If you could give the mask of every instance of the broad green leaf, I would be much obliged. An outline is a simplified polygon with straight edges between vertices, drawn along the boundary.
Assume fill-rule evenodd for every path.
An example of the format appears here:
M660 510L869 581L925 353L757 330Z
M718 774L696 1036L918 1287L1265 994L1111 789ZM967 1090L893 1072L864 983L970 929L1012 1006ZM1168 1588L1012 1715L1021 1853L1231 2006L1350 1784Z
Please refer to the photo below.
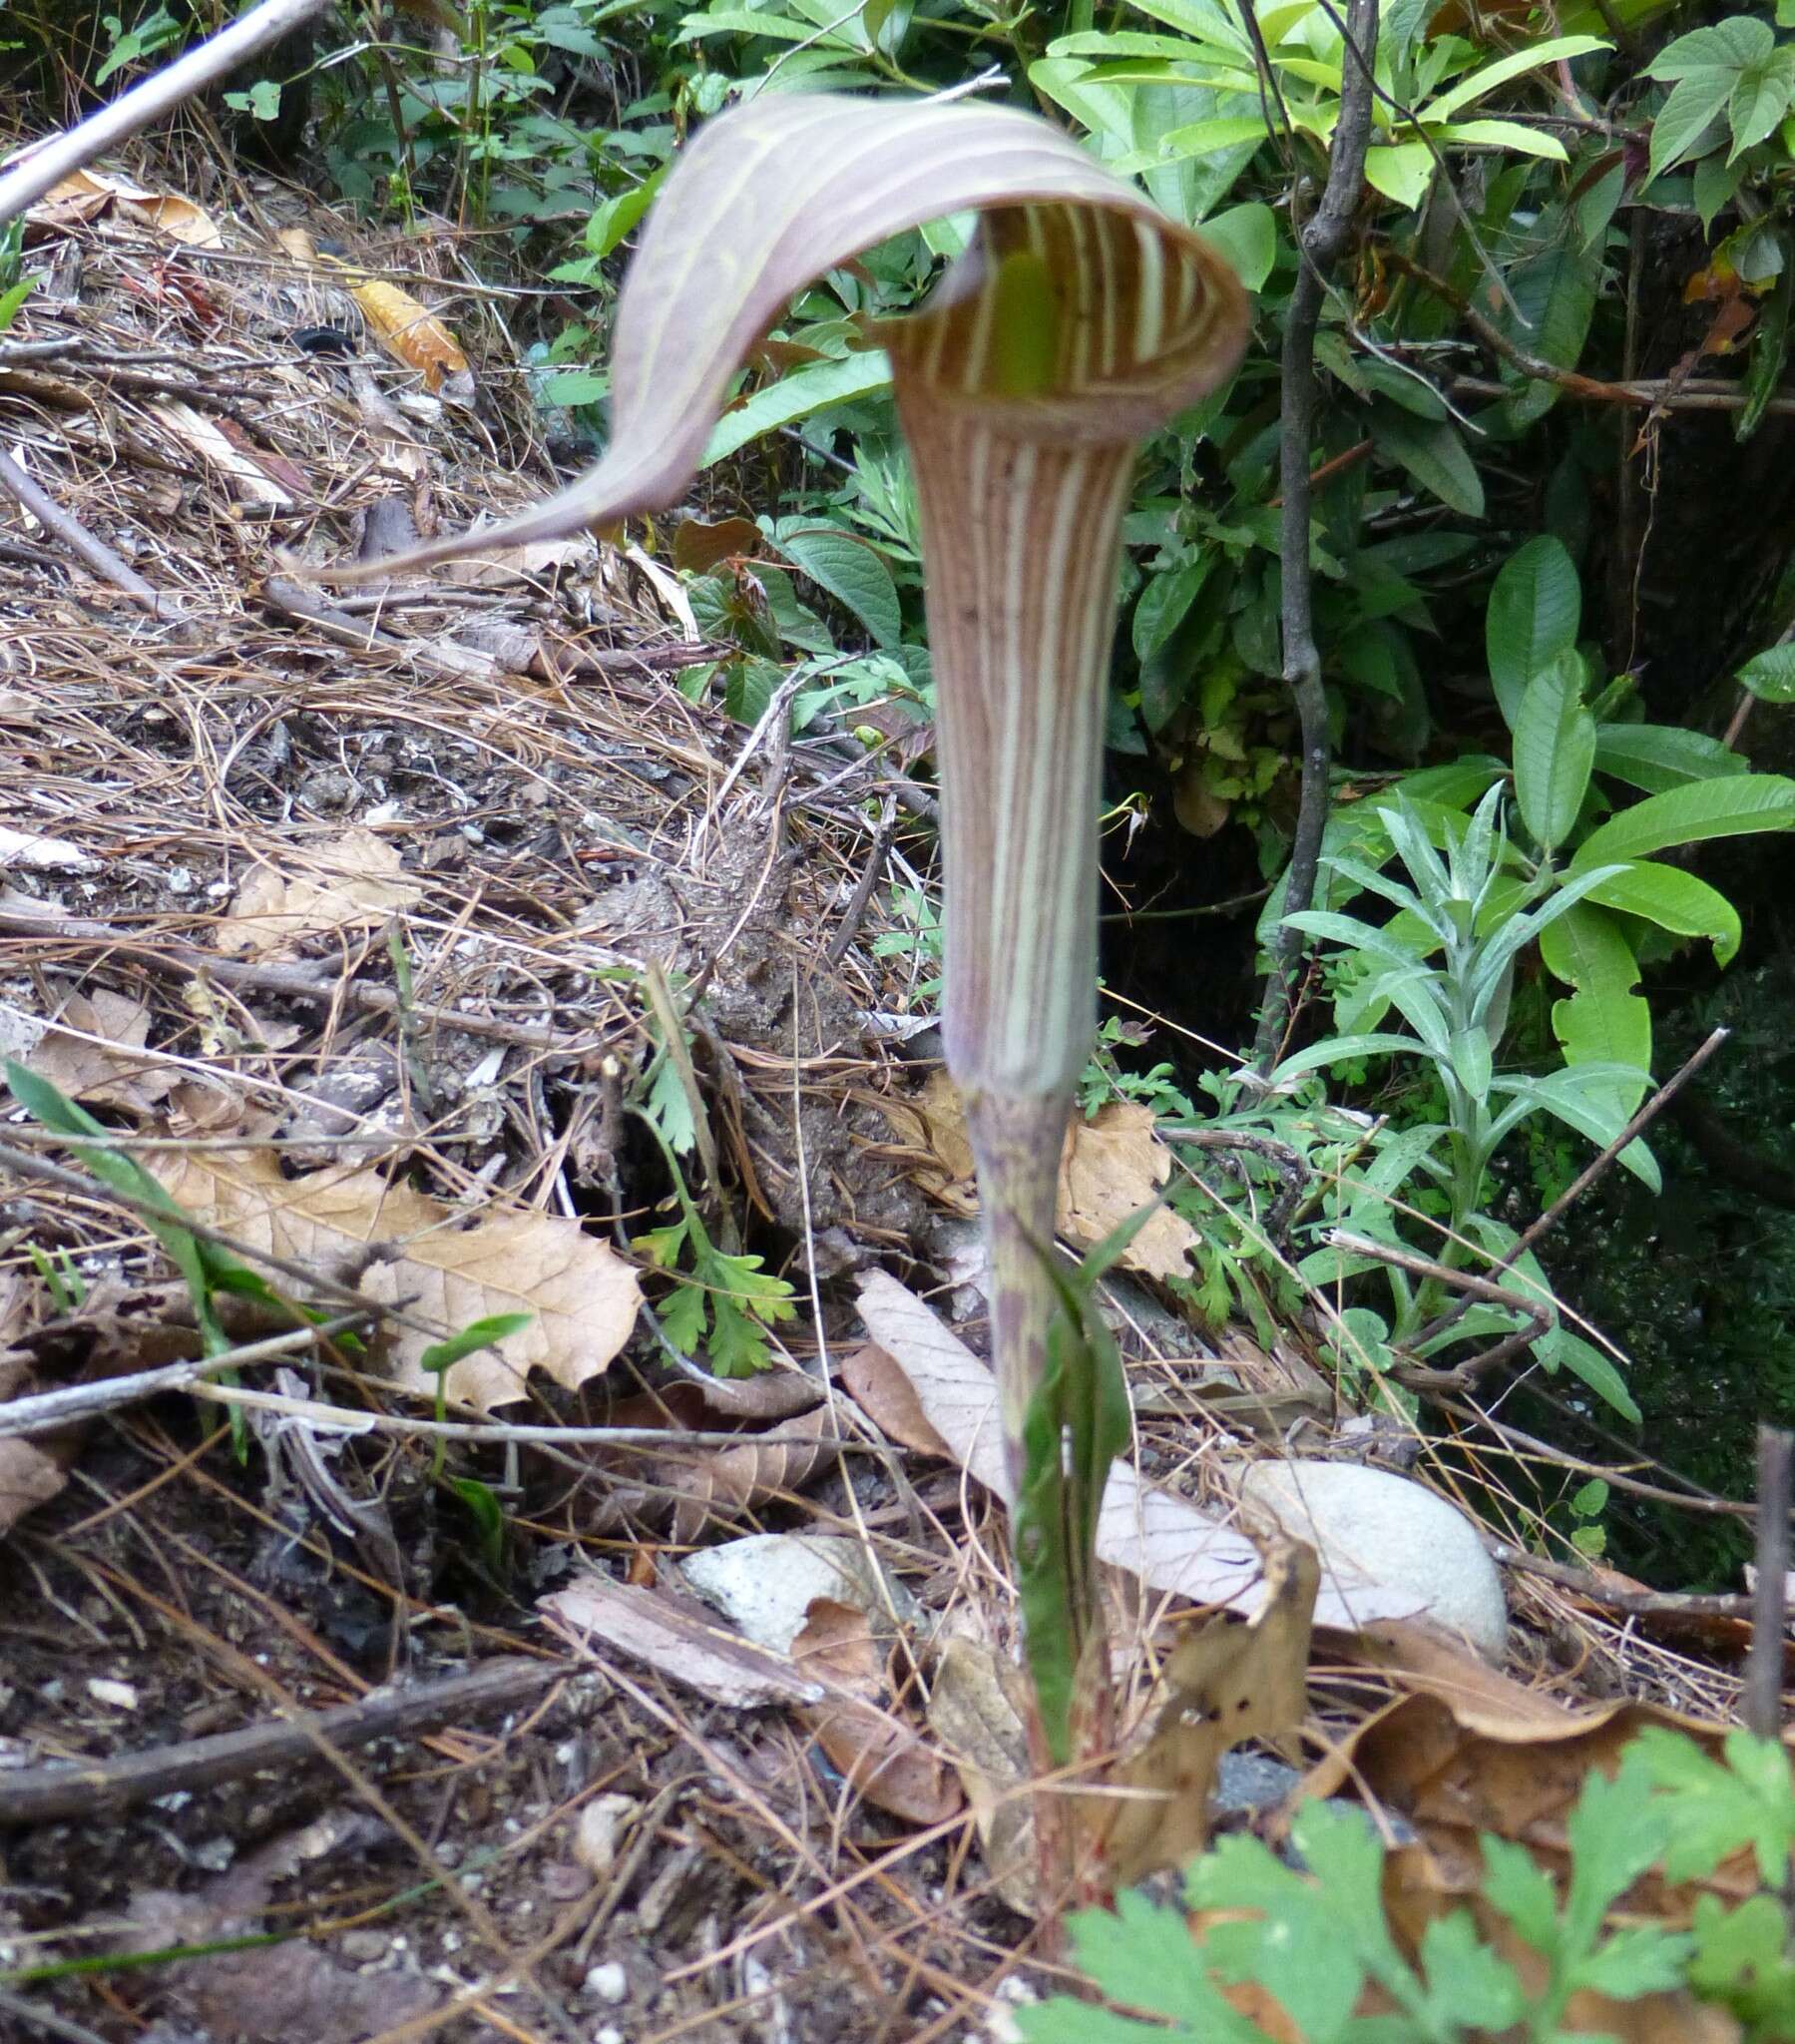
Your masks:
M1736 85L1736 74L1730 70L1706 69L1693 72L1678 80L1652 124L1649 151L1649 175L1654 179L1666 170L1674 167L1697 147L1720 118Z
M1611 1063L1648 1072L1652 1055L1649 1005L1634 992L1640 972L1626 934L1612 915L1584 901L1576 904L1541 933L1541 957L1553 975L1574 989L1571 998L1554 1003L1552 1023L1568 1064ZM1610 1094L1621 1120L1633 1113L1643 1092L1643 1080L1616 1083Z
M1709 69L1738 72L1767 60L1775 46L1774 33L1762 19L1740 13L1678 37L1642 68L1645 75L1661 80L1678 80Z
M1468 1095L1475 1101L1482 1101L1488 1093L1493 1073L1492 1050L1488 1033L1480 1026L1454 1032L1451 1036L1449 1054L1453 1071Z
M1638 1769L1654 1787L1671 1831L1664 1869L1675 1880L1708 1875L1727 1856L1749 1843L1754 1848L1765 1885L1779 1888L1788 1878L1791 1849L1795 1847L1795 1785L1791 1785L1789 1757L1774 1743L1756 1740L1742 1730L1728 1733L1724 1764L1710 1757L1685 1736L1662 1727L1645 1727L1628 1749L1627 1765Z
M1541 932L1541 959L1557 979L1574 988L1600 989L1619 994L1627 993L1638 983L1639 967L1622 928L1612 915L1589 905L1586 899L1575 904Z
M1574 653L1563 653L1545 670L1535 675L1524 693L1515 727L1515 774L1517 801L1523 819L1543 850L1553 852L1563 843L1574 824L1589 782L1596 747L1596 727L1581 701L1582 664Z
M1367 1056L1414 1055L1420 1047L1415 1038L1389 1033L1367 1033L1358 1035L1327 1038L1279 1062L1274 1071L1275 1080L1286 1082L1331 1065Z
M1598 726L1594 767L1646 792L1655 793L1696 780L1748 772L1748 763L1712 736L1675 727L1624 724Z
M1421 1937L1420 1960L1427 1979L1429 2004L1434 2013L1452 2023L1470 2026L1482 2034L1503 2032L1520 2022L1527 2000L1515 1971L1484 1942L1469 1911L1460 1909L1429 1922Z
M472 1322L444 1341L426 1346L419 1355L419 1365L426 1371L445 1371L456 1362L525 1329L533 1322L535 1315L530 1310L485 1316Z
M1374 189L1411 212L1420 205L1428 190L1436 168L1435 156L1425 143L1375 144L1366 151L1364 178Z
M1551 1329L1535 1343L1535 1355L1551 1369L1569 1369L1630 1423L1639 1424L1642 1415L1623 1378L1609 1357L1587 1340L1562 1324Z
M1705 234L1710 234L1714 219L1735 197L1749 168L1736 162L1725 161L1716 155L1702 157L1696 164L1693 174L1693 196L1696 213Z
M1623 1067L1589 1064L1539 1077L1501 1076L1492 1081L1492 1093L1512 1099L1522 1113L1538 1110L1552 1114L1601 1149L1616 1138L1625 1124L1626 1116L1615 1112L1611 1089L1636 1081L1638 1075ZM1655 1193L1661 1190L1661 1177L1656 1164L1643 1144L1636 1140L1620 1153L1619 1162ZM1519 1117L1506 1114L1498 1119L1497 1128L1512 1127Z
M1579 1961L1594 1943L1609 1906L1652 1864L1667 1843L1668 1823L1638 1770L1623 1768L1613 1780L1592 1769L1565 1824L1572 1866L1565 1906L1565 1940L1568 1958Z
M1325 2044L1339 2037L1358 1999L1368 1968L1364 1945L1369 1944L1382 1956L1388 1937L1375 1896L1382 1849L1359 1813L1314 1800L1303 1805L1291 1825L1300 1851L1319 1877L1310 1884L1283 1867L1256 1837L1225 1836L1187 1870L1186 1893L1192 1908L1252 1914L1244 1920L1234 1913L1211 1922L1204 1948L1224 1979L1266 1982L1301 2037ZM1368 1849L1369 1869L1349 1868L1342 1862L1359 1841ZM1360 1841L1346 1840L1343 1852L1330 1832L1347 1823L1359 1828ZM1364 1921L1372 1909L1378 1914L1375 1928Z
M1449 124L1433 132L1438 143L1444 146L1485 146L1559 162L1568 161L1568 154L1562 142L1549 133L1514 122L1494 119L1482 119Z
M1542 535L1523 546L1504 564L1493 585L1486 617L1486 655L1499 704L1512 730L1517 722L1527 685L1574 647L1580 622L1580 585L1576 569L1563 543L1552 535Z
M1256 201L1213 216L1204 223L1203 232L1229 260L1245 289L1259 291L1275 264L1277 244L1276 219L1270 207Z
M1570 998L1554 1003L1551 1020L1568 1065L1609 1064L1631 1068L1642 1075L1649 1072L1652 1052L1650 1005L1635 992L1639 970L1623 931L1611 915L1584 902L1577 904L1541 934L1541 954L1550 971L1575 989ZM1642 1098L1647 1080L1642 1077L1614 1083L1607 1091L1617 1123L1631 1116Z
M1159 140L1155 154L1161 161L1235 147L1245 143L1259 144L1268 138L1263 118L1247 117L1218 117L1170 130Z
M1636 1925L1617 1930L1570 1973L1575 1988L1621 2000L1634 2000L1644 1995L1670 1991L1683 1985L1685 1969L1695 1941L1687 1933L1673 1932L1651 1925Z
M600 257L611 255L637 227L653 205L667 176L667 167L661 167L631 190L607 201L595 210L584 240L589 254Z
M1448 421L1429 423L1397 409L1380 407L1374 423L1374 435L1379 451L1399 462L1415 481L1453 509L1472 519L1482 518L1484 511L1483 484L1455 424Z
M1510 291L1521 318L1505 303L1492 309L1496 324L1517 344L1560 369L1574 369L1583 352L1604 269L1601 246L1584 246L1571 223L1557 215L1554 240L1508 271ZM1546 379L1523 380L1505 409L1510 426L1517 431L1541 417L1557 403L1561 394L1558 384Z
M1780 643L1751 658L1735 677L1741 686L1760 701L1775 704L1795 703L1795 643Z
M1132 623L1132 645L1137 658L1144 664L1162 649L1184 620L1219 556L1215 550L1207 549L1194 560L1174 570L1153 576L1146 584L1134 608Z
M1599 38L1583 35L1553 37L1501 59L1457 81L1453 87L1429 103L1422 111L1422 118L1431 123L1448 120L1457 110L1478 100L1498 86L1558 62L1613 46Z
M1572 874L1603 863L1631 861L1672 846L1726 836L1795 828L1795 781L1778 775L1750 773L1689 783L1648 797L1597 826L1574 852L1571 867Z
M882 349L851 352L846 357L808 364L752 393L745 402L720 417L703 448L700 465L706 467L728 457L752 440L783 425L796 423L832 406L889 391L893 377L889 358Z
M808 23L769 11L718 7L706 13L685 16L676 40L691 41L718 34L737 34L805 44L817 43L859 53L863 44L837 30L833 35Z
M780 531L773 542L788 560L860 620L876 646L885 649L897 645L902 633L901 607L891 572L881 554L865 540L837 526L819 525Z
M1716 963L1724 967L1735 957L1742 937L1738 911L1717 889L1681 868L1641 859L1629 863L1588 890L1585 900L1643 918L1676 935L1708 937L1713 946Z
M1201 2028L1199 2034L1217 2044L1262 2044L1262 2032L1232 2009L1212 1980L1200 1946L1191 1937L1181 1912L1150 1903L1138 1890L1125 1889L1117 1894L1115 1911L1094 1909L1075 1912L1068 1920L1074 1955L1080 1970L1113 1999ZM1029 2044L1106 2044L1104 2027L1088 2020L1104 2011L1069 2000L1018 2010L1018 2027ZM1117 2033L1119 2044L1142 2044L1147 2034L1137 2022ZM1067 2027L1045 2024L1042 2018L1058 2005L1077 2019Z
M1110 30L1106 31L1081 31L1055 38L1048 46L1049 58L1082 57L1097 60L1136 57L1152 57L1188 61L1200 53L1188 39L1146 32Z
M1746 401L1735 420L1735 436L1742 443L1755 433L1780 388L1790 353L1791 329L1795 322L1795 254L1785 226L1774 243L1781 261L1773 291L1763 305L1752 336L1750 356L1744 381ZM1784 125L1785 150L1795 121Z
M1742 71L1728 101L1727 114L1733 140L1729 163L1770 135L1782 121L1795 94L1795 45L1777 49L1767 60Z

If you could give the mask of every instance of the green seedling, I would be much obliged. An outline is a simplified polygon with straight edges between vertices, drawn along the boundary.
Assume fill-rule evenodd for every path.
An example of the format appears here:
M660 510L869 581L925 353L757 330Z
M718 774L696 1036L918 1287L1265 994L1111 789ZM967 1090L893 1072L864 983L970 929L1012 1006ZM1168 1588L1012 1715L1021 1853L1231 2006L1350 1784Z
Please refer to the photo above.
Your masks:
M678 1278L675 1290L657 1309L663 1332L681 1356L694 1357L702 1348L715 1375L722 1377L747 1377L772 1365L766 1329L794 1317L796 1308L792 1284L765 1272L759 1255L724 1253L713 1244L689 1192L671 1144L649 1112L640 1108L636 1112L654 1134L667 1163L680 1215L674 1222L634 1238L631 1246L659 1269Z
M445 1423L447 1407L446 1379L449 1369L460 1360L522 1331L535 1317L531 1311L519 1311L486 1316L472 1322L445 1340L426 1347L419 1356L419 1366L436 1377L435 1418L439 1425ZM442 1477L447 1437L437 1434L429 1481L436 1484Z
M1412 1957L1400 1949L1384 1909L1385 1847L1363 1813L1327 1802L1306 1802L1290 1825L1299 1872L1254 1836L1227 1836L1187 1868L1184 1902L1212 1917L1199 1947L1182 1912L1124 1892L1114 1910L1081 1911L1069 1922L1076 1962L1105 1996L1152 2022L1061 1995L1015 2017L1029 2044L1266 2044L1271 2033L1228 2001L1223 1987L1250 1982L1278 2003L1307 2044L1469 2044L1497 2034L1521 2044L1586 2044L1587 2031L1565 2027L1571 1996L1584 1989L1621 2002L1683 1987L1733 2010L1752 2044L1795 2038L1795 1981L1783 1901L1795 1828L1789 1758L1779 1746L1733 1732L1718 1761L1681 1734L1652 1727L1627 1750L1615 1780L1591 1773L1565 1827L1571 1871L1561 1887L1525 1846L1484 1835L1483 1900L1539 1960L1531 1987L1461 1909L1428 1924ZM1701 1877L1746 1845L1754 1847L1765 1890L1729 1910L1712 1893L1699 1897L1690 1932L1634 1922L1609 1930L1608 1914L1645 1871L1660 1863L1671 1880ZM1357 2014L1368 1986L1382 1992L1391 2013Z

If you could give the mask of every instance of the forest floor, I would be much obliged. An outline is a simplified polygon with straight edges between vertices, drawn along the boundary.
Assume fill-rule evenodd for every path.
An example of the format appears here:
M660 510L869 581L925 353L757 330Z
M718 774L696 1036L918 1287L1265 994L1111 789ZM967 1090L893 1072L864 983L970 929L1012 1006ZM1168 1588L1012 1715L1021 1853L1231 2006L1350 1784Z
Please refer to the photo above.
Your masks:
M419 585L335 593L309 573L518 506L552 481L503 312L445 234L376 244L307 196L164 154L65 188L33 212L25 255L42 281L0 343L0 442L25 495L0 517L0 1048L33 1076L0 1130L0 1400L50 1399L57 1430L0 1433L0 2035L219 2044L227 2039L887 2040L1005 2035L1005 2007L1052 1985L1014 1835L1028 1797L1002 1520L970 1395L982 1314L965 1144L911 997L928 961L877 943L893 888L925 883L930 796L854 739L741 727L673 686L708 655L676 580L641 546L596 539L471 562ZM1644 1715L1712 1729L1732 1710L1746 1628L1733 1612L1631 1612L1624 1587L1512 1571L1507 1670L1392 1626L1346 1626L1336 1583L1311 1663L1308 1748L1441 1837L1468 1824L1551 1842L1574 1787ZM1257 1605L1258 1556L1227 1524L1214 1458L1284 1448L1396 1461L1449 1493L1503 1469L1341 1407L1299 1327L1270 1350L1170 1311L1149 1249L1110 1299L1129 1359L1155 1526L1113 1553L1124 1723L1146 1723L1179 1608ZM1072 1234L1095 1240L1164 1175L1147 1115L1119 1107L1082 1130L1067 1167ZM724 1378L683 1358L644 1299L683 1298L710 1357L764 1348L764 1371ZM1236 1817L1275 1833L1291 1772L1237 1779ZM444 1367L432 1346L512 1311L530 1323ZM695 1286L672 1293L639 1246L649 1229ZM122 1147L102 1154L59 1100L100 1118ZM759 1319L718 1302L778 1277Z

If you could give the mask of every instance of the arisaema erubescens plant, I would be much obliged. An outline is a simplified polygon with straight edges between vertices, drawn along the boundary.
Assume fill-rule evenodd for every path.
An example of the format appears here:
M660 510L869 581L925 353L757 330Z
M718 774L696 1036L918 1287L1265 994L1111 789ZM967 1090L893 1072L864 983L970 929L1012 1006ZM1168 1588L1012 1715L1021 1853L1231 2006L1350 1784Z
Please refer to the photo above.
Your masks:
M1053 1462L1098 1361L1081 1347L1051 1262L1058 1164L1075 1091L1095 1030L1098 790L1107 671L1116 618L1121 524L1140 440L1231 374L1247 337L1245 294L1222 256L1034 116L965 104L895 103L821 96L763 97L712 123L670 176L619 300L612 368L614 438L605 459L579 483L521 518L381 563L382 575L486 548L565 534L672 503L697 468L736 369L793 292L882 239L948 214L977 212L978 231L924 309L882 329L917 490L938 716L944 822L944 1026L948 1063L965 1097L992 1270L992 1338L1012 1496L1041 1497L1024 1440ZM1087 1567L1062 1569L1058 1650L1079 1652L1095 1631ZM1074 1741L1068 1710L1055 1709L1042 1725L1044 1754L1064 1762ZM1039 1647L1054 1627L1024 1589ZM1067 1492L1068 1521L1089 1517Z

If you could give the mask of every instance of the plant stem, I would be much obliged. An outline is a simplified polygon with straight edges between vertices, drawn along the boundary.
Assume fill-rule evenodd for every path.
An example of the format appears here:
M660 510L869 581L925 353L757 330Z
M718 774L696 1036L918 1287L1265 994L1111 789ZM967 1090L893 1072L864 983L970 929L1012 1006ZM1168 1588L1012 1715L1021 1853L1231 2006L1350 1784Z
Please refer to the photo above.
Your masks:
M1328 177L1318 210L1299 232L1300 266L1287 314L1281 368L1282 416L1280 451L1283 673L1296 702L1301 734L1301 793L1286 890L1286 914L1306 911L1312 902L1326 816L1330 758L1326 700L1313 622L1311 441L1320 398L1314 360L1315 337L1331 271L1346 246L1362 184L1373 102L1371 77L1378 27L1378 0L1350 0L1346 31L1363 61L1343 64L1340 111L1332 142ZM1291 1010L1303 943L1302 934L1284 923L1272 937L1270 970L1255 1039L1254 1063L1262 1074L1274 1065Z
M900 407L918 471L930 631L940 673L938 690L944 849L944 1037L948 1067L966 1101L991 1266L992 1343L1013 1486L1019 1476L1023 1416L1042 1375L1055 1294L1038 1247L1052 1242L1059 1163L1076 1087L1096 1029L1098 826L1104 710L1123 507L1134 464L1133 445L1048 445L1009 437L962 410L949 430L923 415L936 400L900 384Z

